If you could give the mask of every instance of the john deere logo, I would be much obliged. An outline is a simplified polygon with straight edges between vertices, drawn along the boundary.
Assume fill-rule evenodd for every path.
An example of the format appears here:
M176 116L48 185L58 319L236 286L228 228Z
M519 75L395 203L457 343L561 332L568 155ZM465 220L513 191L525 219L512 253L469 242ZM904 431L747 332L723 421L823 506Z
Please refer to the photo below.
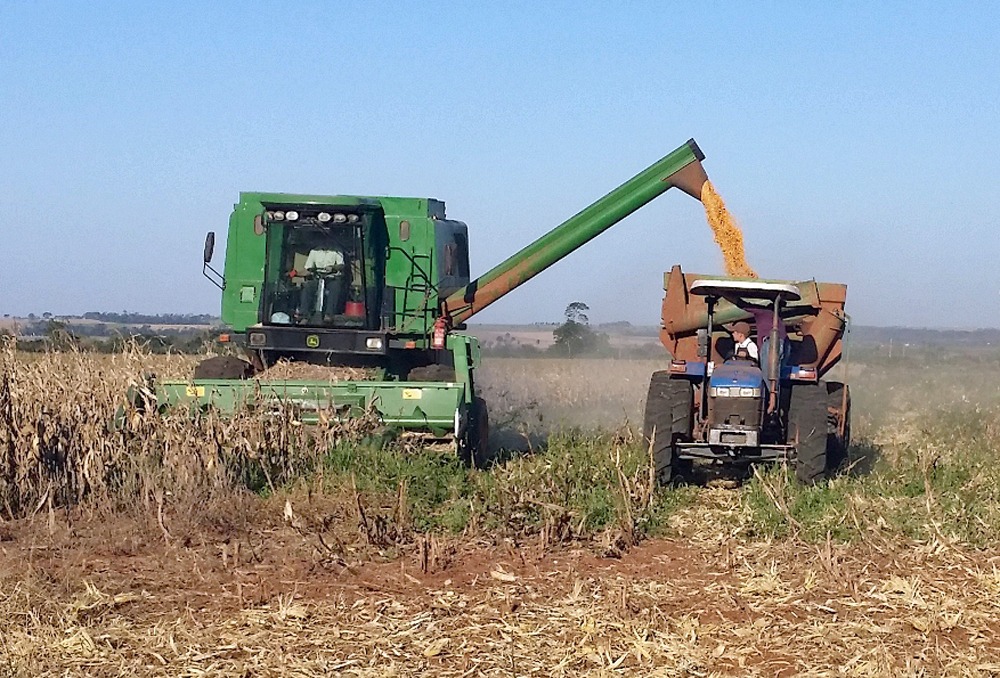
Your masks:
M306 338L306 343L307 347L314 348L318 348L320 344L320 339L318 335L308 335Z

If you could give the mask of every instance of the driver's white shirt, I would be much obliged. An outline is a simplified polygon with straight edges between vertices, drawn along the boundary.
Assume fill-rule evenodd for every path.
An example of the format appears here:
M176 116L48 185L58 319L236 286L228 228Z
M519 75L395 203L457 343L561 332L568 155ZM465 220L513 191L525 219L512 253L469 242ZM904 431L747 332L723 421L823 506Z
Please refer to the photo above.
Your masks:
M756 361L759 361L759 352L756 343L749 337L736 344L736 350L743 349L746 351L750 358Z
M312 249L307 257L305 264L305 269L311 271L315 271L319 273L332 273L336 267L344 265L344 256L340 251L333 249L328 250L320 249Z

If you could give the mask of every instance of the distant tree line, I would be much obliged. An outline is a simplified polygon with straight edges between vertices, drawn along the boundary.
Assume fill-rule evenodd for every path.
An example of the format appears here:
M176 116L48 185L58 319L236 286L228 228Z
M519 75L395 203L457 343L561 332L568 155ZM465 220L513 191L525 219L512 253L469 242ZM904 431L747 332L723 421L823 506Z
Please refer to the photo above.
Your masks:
M82 314L83 319L108 323L148 325L215 325L220 321L217 317L207 314L178 314L174 313L154 314L144 314L125 311L120 312L96 312L92 311Z
M137 329L116 329L102 334L86 334L97 326L72 326L56 319L50 321L29 325L16 335L7 329L0 329L0 338L19 336L17 349L27 352L43 352L51 350L76 350L84 352L118 353L133 345L139 345L153 353L179 353L192 354L204 352L218 337L217 329L193 329L162 332L154 332L147 326Z
M38 320L20 323L17 327L17 335L24 337L40 337L50 335L52 327L57 326L66 330L79 337L110 338L123 334L132 335L158 335L170 337L184 337L203 333L208 329L201 326L183 327L176 328L170 327L158 327L150 324L123 326L101 322L94 324L75 324L70 320L58 320L53 318L48 320Z

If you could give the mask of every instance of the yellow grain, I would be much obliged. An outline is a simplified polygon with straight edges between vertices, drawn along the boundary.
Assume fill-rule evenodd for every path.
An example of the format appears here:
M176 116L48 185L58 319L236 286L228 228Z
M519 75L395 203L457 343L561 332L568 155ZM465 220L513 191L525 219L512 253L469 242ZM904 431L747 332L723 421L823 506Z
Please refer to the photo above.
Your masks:
M756 278L757 274L746 261L742 231L736 221L728 211L722 198L716 191L711 182L707 180L702 188L701 200L704 206L708 222L713 232L714 238L721 250L724 258L726 274L732 276Z

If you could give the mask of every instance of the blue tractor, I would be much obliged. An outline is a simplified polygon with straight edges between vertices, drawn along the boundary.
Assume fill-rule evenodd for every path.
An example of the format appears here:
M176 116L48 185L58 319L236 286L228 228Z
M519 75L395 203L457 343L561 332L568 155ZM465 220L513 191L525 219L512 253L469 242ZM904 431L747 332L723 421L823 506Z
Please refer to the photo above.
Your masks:
M668 274L661 337L673 355L668 369L652 374L645 410L644 433L651 446L661 483L687 474L695 461L743 466L756 462L787 462L793 465L797 479L804 483L816 483L845 459L850 433L850 396L846 383L824 379L841 357L849 320L842 308L847 286L826 283L684 276L677 267ZM739 349L730 334L731 324L748 320L757 330L753 349Z

